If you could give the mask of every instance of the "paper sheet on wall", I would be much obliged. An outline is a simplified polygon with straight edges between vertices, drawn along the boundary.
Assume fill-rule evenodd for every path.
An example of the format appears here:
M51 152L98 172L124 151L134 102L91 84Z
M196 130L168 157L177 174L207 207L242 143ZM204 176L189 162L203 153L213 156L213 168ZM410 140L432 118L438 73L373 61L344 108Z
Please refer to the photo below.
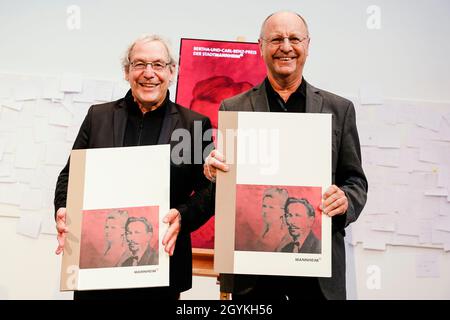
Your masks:
M416 259L416 277L425 278L436 278L440 277L440 273L439 256L436 254L429 253L425 254L417 254Z
M42 220L42 218L40 214L34 213L22 213L18 222L17 227L17 233L33 238L38 238L40 231Z
M82 75L78 74L71 74L67 73L62 75L60 85L60 90L66 92L70 92L75 93L80 92L82 91L82 87L83 81Z

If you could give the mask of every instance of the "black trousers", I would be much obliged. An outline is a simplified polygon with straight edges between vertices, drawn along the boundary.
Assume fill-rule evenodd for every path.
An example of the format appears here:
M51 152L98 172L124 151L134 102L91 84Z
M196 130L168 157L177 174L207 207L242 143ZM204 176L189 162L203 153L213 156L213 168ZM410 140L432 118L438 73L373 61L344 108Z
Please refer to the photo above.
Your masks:
M326 299L322 292L317 277L295 277L273 276L260 276L255 286L249 292L238 294L232 294L232 300L239 301L249 301L251 300L280 302L285 301L310 300L325 301Z
M175 291L169 287L157 287L153 288L141 288L125 289L103 290L75 291L74 294L74 300L80 301L91 300L122 300L120 301L129 300L142 300L175 301L179 299L180 293Z

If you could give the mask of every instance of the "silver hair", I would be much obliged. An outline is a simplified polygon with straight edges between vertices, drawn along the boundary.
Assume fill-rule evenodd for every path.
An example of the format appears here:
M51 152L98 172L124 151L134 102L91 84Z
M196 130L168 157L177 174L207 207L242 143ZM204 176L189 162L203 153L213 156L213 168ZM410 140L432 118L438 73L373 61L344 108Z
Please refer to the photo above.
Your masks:
M299 14L295 12L291 11L278 11L280 12L275 12L269 15L263 22L261 26L260 33L260 39L262 39L265 26L269 18L276 14L283 12L291 13L296 15L301 19L304 24L306 28L307 34L306 36L309 37L309 30L308 25L305 19Z
M170 42L166 39L163 37L159 35L143 35L134 41L128 48L122 60L122 66L125 72L129 71L130 62L131 64L130 57L131 53L135 45L139 42L147 42L158 41L163 44L166 49L169 59L169 63L173 69L177 66L177 61L174 54L173 53Z

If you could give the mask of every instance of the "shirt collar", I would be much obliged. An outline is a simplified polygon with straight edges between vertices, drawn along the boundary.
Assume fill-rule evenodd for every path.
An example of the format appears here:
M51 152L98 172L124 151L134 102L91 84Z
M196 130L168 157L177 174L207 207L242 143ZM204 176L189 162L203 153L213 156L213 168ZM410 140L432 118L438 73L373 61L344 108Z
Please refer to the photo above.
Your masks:
M142 115L142 111L140 109L138 105L134 100L134 98L130 89L127 93L125 97L126 106L130 112L135 113ZM162 104L156 109L150 112L151 113L157 112L155 113L163 112L167 109L170 93L168 90L165 98ZM145 113L148 114L149 112Z
M302 80L300 86L290 95L299 94L303 97L306 97L306 82L302 76ZM279 96L279 94L274 90L267 77L266 76L265 81L266 91L268 96L275 97Z

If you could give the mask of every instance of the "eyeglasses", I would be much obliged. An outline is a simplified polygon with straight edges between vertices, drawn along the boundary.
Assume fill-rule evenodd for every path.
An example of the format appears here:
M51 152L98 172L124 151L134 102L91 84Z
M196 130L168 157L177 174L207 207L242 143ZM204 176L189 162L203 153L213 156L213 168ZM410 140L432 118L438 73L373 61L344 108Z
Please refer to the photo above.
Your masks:
M134 61L136 62L131 62L130 64L133 70L140 71L144 70L146 69L149 64L154 72L160 72L164 70L170 63L161 62L161 61L148 62L138 61Z
M274 46L278 46L284 43L286 38L288 41L292 46L298 45L309 38L310 37L300 37L296 36L286 37L277 36L269 39L261 38L263 40Z

